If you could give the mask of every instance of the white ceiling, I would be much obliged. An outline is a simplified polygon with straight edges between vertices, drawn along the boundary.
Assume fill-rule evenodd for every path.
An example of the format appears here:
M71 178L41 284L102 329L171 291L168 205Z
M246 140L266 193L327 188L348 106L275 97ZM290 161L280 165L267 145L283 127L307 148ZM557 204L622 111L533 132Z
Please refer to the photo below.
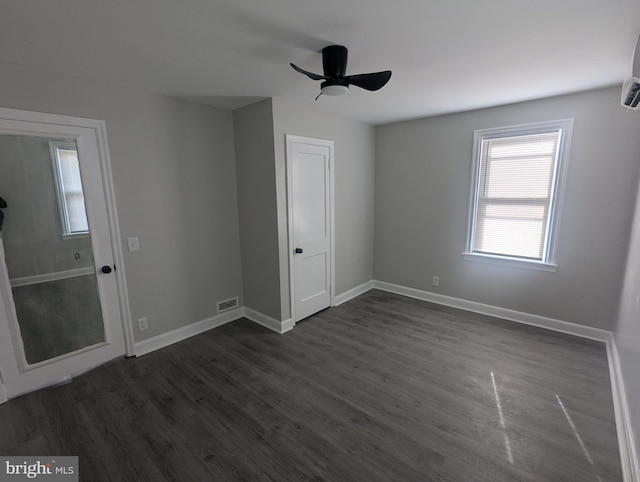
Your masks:
M640 2L634 0L337 0L2 0L0 4L0 60L46 69L231 109L268 97L287 96L329 112L375 124L490 106L622 83L640 28ZM348 74L392 69L393 75L388 85L376 93L354 88L345 97L322 97L314 103L320 85L289 68L289 61L311 71L322 73L320 49L329 44L342 44L349 48Z

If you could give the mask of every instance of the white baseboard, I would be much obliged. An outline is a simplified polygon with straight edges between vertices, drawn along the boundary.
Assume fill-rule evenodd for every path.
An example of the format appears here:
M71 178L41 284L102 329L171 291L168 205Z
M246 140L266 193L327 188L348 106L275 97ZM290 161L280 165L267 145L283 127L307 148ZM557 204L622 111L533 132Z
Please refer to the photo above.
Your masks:
M618 351L613 334L607 344L607 351L612 389L615 416L623 477L624 482L636 482L640 481L640 467L637 454L637 450L630 415Z
M141 356L181 341L209 330L244 317L251 321L269 329L277 333L282 334L292 329L295 325L292 319L288 319L281 322L250 308L244 307L240 307L235 309L177 329L135 343L135 356Z
M438 304L462 309L468 311L544 328L572 335L604 342L609 341L611 335L609 331L537 315L461 299L416 289L379 281L373 281L374 288Z
M237 308L235 309L185 326L135 343L135 356L141 356L199 334L227 323L238 319L244 317L244 308Z
M10 282L12 287L16 287L52 281L71 278L95 273L95 269L92 265L88 267L79 268L63 271L43 274L11 279Z
M334 306L338 306L370 290L374 287L374 281L368 281L345 292L339 295L335 296L334 302Z
M294 320L290 319L282 321L277 320L269 316L247 307L244 307L244 317L252 321L277 333L282 334L292 329L295 325Z

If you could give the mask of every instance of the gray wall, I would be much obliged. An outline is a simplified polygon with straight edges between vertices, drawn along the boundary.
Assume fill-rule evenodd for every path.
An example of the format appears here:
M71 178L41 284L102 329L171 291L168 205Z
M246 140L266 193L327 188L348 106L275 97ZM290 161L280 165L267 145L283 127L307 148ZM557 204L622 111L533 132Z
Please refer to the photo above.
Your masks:
M8 63L0 61L0 106L105 120L106 124L125 260L125 265L133 319L148 316L149 329L141 334L135 330L136 339L146 338L216 315L216 301L242 294L232 119L230 112L178 100ZM141 251L129 253L126 249L127 236L139 236Z
M273 98L233 112L242 254L242 270L246 306L279 320L287 320L290 316L286 189L286 154L285 133L332 140L335 145L335 180L336 294L340 294L371 280L373 275L373 206L375 129L367 124L331 115L282 98Z
M64 239L49 143L50 139L43 138L9 135L0 135L0 194L7 202L8 208L4 210L3 241L8 272L11 279L20 278L93 266L91 239L87 236L75 237ZM80 258L75 258L76 252Z
M233 112L238 201L240 224L240 238L245 306L278 320L281 318L279 257L278 244L278 225L276 203L274 147L272 101L268 99Z
M632 429L635 435L635 446L640 449L640 396L640 191L636 203L630 244L619 315L614 331L614 335L619 356L620 363L631 419ZM640 162L640 153L636 159Z
M640 153L640 116L620 107L620 92L618 87L518 104L381 126L377 128L375 223L375 279L459 298L609 330L613 327L617 312L634 203ZM575 118L557 257L558 269L555 273L502 266L463 259L468 218L473 130L557 119ZM440 288L432 287L432 276L440 276Z
M284 98L273 98L276 174L281 270L282 319L290 317L288 274L286 210L285 134L291 134L333 140L335 149L335 195L335 233L336 295L340 294L371 280L373 275L373 210L375 165L375 128L367 124L318 111Z

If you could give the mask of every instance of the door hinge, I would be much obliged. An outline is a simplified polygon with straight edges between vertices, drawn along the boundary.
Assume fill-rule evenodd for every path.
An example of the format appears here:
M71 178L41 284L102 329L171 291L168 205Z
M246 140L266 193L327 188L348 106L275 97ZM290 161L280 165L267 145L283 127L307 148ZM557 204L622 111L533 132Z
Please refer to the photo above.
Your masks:
M0 368L0 384L4 384L3 373L2 375L2 371Z

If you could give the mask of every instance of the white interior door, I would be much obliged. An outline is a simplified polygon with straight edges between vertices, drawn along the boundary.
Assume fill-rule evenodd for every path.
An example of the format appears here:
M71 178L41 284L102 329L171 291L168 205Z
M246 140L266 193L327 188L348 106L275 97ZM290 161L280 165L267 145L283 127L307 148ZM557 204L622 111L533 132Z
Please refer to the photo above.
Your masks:
M111 235L102 172L101 152L98 146L98 134L95 128L54 123L62 116L32 115L44 122L0 118L0 195L6 202L0 244L0 368L2 375L0 401L64 380L125 353L123 330Z
M296 136L286 135L289 192L288 207L289 215L292 316L296 322L330 306L332 301L332 247L333 243L332 208L332 180L333 142Z

